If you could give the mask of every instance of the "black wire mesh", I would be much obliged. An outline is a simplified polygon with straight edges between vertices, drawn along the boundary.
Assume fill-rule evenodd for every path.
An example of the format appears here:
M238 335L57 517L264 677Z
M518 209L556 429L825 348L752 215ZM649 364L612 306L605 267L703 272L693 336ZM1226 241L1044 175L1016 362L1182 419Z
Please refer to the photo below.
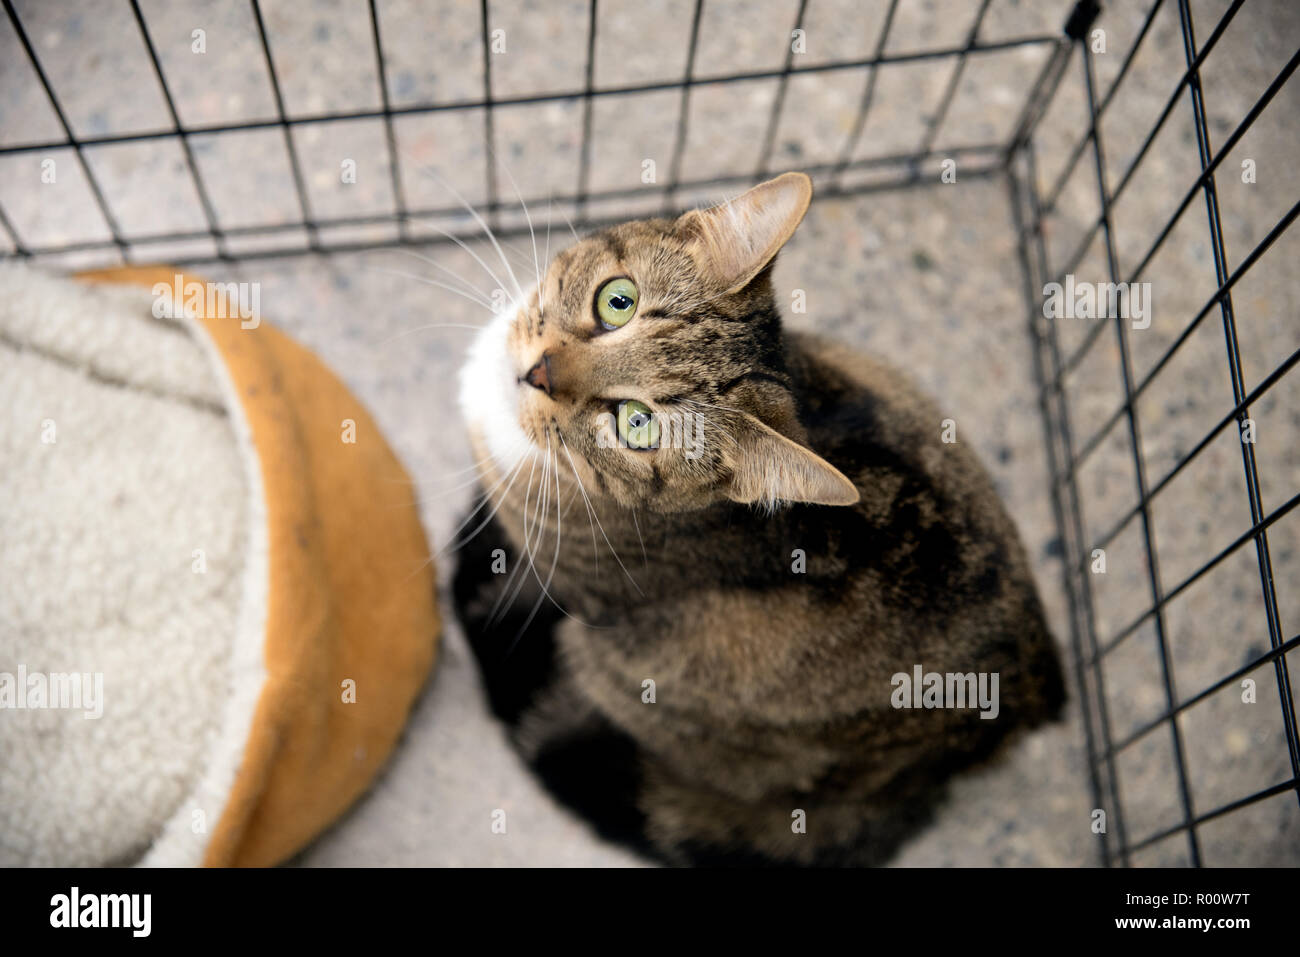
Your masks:
M291 239L305 232L308 241L259 250L257 257L325 251L351 251L413 242L407 228L412 221L454 216L464 211L460 205L410 208L402 189L404 160L393 137L393 118L423 114L482 111L487 199L475 207L496 228L498 213L517 208L518 200L503 201L497 179L495 113L501 108L578 101L583 109L582 143L575 186L572 193L521 197L530 206L572 203L578 212L576 225L591 226L607 221L584 215L592 201L628 199L661 193L665 212L680 209L683 191L748 185L767 175L777 129L786 106L784 93L792 75L867 70L871 75L852 130L835 162L803 167L812 174L830 174L822 187L822 196L920 184L922 163L938 156L976 161L963 167L963 176L971 178L1000 172L1005 162L1005 143L968 144L934 148L968 56L1030 46L1054 47L1062 41L1056 36L1030 36L985 42L976 39L991 0L981 0L962 46L887 54L885 46L899 0L892 0L873 54L870 58L796 66L790 55L782 68L702 77L695 74L699 33L705 0L695 0L686 70L680 80L596 87L593 79L594 52L599 20L598 2L591 0L588 17L584 88L534 95L496 96L493 89L491 8L488 0L479 0L484 88L480 98L393 106L376 2L369 0L371 37L379 78L381 108L288 115L273 48L258 0L250 2L274 102L275 119L182 126L138 1L130 4L169 110L171 129L78 137L11 0L2 0L9 20L63 129L62 139L0 147L0 157L72 148L112 240L39 245L25 241L1 209L0 226L11 242L14 256L40 256L79 252L117 252L121 261L132 261L135 247L211 239L218 255L171 259L179 265L232 258L224 242L231 237L266 236ZM269 129L281 130L300 215L296 220L269 225L222 227L188 143L195 136L236 134ZM206 229L131 233L121 228L84 152L95 148L164 140L181 144L206 221ZM378 214L325 217L314 214L293 131L356 120L383 120L394 201L390 211ZM665 183L596 191L589 189L593 102L606 97L622 97L664 91L680 92L677 126ZM683 157L690 134L690 97L694 90L766 79L780 82L753 169L721 176L693 179L682 176ZM952 65L941 108L929 119L923 138L912 151L857 160L852 157L872 104L875 74L879 67L928 61ZM363 226L396 222L401 233L393 242L326 243L320 233L331 227ZM868 185L844 186L846 172L874 168L888 171ZM794 27L802 23L807 1L801 0ZM451 241L446 235L413 240L431 243ZM520 230L507 224L502 234ZM474 235L469 227L457 239Z
M1298 493L1270 512L1263 511L1253 442L1240 442L1252 526L1170 589L1163 585L1150 515L1150 503L1227 427L1249 421L1251 408L1300 361L1300 350L1290 355L1247 394L1242 374L1232 296L1233 287L1291 225L1300 209L1294 204L1233 271L1226 260L1215 180L1217 169L1300 64L1300 51L1296 52L1216 152L1210 145L1199 70L1245 1L1231 4L1198 48L1189 0L1176 0L1187 69L1115 188L1109 187L1100 118L1114 98L1163 4L1154 3L1107 94L1099 99L1093 62L1086 45L1086 32L1098 10L1095 3L1079 3L1071 23L1072 47L1059 49L1052 70L1064 70L1072 58L1079 61L1090 123L1044 198L1040 196L1031 121L1019 134L1012 150L1022 174L1012 178L1013 199L1032 311L1042 411L1047 431L1054 506L1067 558L1064 581L1071 608L1076 681L1081 690L1095 807L1108 809L1111 825L1101 846L1105 862L1128 865L1135 853L1177 834L1186 835L1188 860L1197 866L1203 862L1197 829L1208 822L1289 790L1300 799L1300 755L1287 652L1300 646L1300 637L1282 634L1267 530L1300 504ZM1097 235L1103 240L1110 282L1137 282L1199 192L1204 196L1217 289L1143 378L1135 380L1126 321L1118 315L1098 319L1072 354L1064 355L1055 324L1041 320L1037 290L1077 269ZM1277 682L1291 775L1218 807L1196 808L1178 716L1263 665L1272 665ZM1168 605L1250 541L1255 545L1262 599L1268 622L1269 650L1193 694L1178 694L1164 620ZM1216 306L1220 314L1235 405L1162 479L1151 485L1146 473L1137 401ZM1184 93L1191 98L1201 172L1130 275L1119 275L1111 211ZM1163 726L1171 738L1182 819L1178 824L1136 836L1128 833L1116 756ZM1109 718L1103 659L1148 623L1153 623L1166 705L1162 713L1116 741ZM1133 522L1140 522L1151 602L1149 609L1112 635L1098 634L1090 570L1094 549L1105 549ZM1122 421L1127 432L1136 482L1137 502L1107 533L1091 540L1085 531L1077 479L1081 466ZM1097 431L1079 443L1072 432L1065 382L1109 326L1114 330L1122 374L1123 401ZM1044 223L1051 217L1078 162L1092 153L1100 212L1062 269L1050 271L1044 240Z
M697 62L705 0L694 0L685 70L681 79L597 87L593 62L602 17L598 0L590 0L585 27L586 55L581 89L503 97L494 92L491 45L493 13L489 0L479 2L483 83L481 97L395 106L376 0L369 0L369 27L379 84L379 108L288 115L276 63L275 44L257 0L250 7L274 102L274 119L184 126L139 1L128 0L170 117L170 129L79 137L12 1L0 0L63 133L58 139L1 147L0 157L71 148L109 238L47 245L27 241L0 206L0 229L10 242L6 258L101 252L109 261L132 262L141 247L210 239L215 255L169 257L177 265L453 241L473 237L477 228L435 236L413 234L414 223L460 214L461 206L413 206L404 187L404 160L393 129L396 117L482 111L486 199L475 208L505 235L524 227L501 222L500 214L517 204L502 200L498 181L496 112L503 108L578 101L581 108L581 143L573 191L565 195L524 197L526 203L571 202L577 225L594 226L608 220L589 214L594 202L658 196L663 211L676 211L689 190L744 186L770 175L775 143L792 79L807 73L858 72L866 78L852 127L833 161L804 168L821 179L820 197L902 188L933 181L928 169L937 158L961 159L963 179L1006 175L1025 278L1051 479L1051 497L1063 550L1075 678L1080 697L1094 807L1106 810L1110 824L1098 845L1104 862L1129 864L1134 853L1176 834L1185 834L1189 862L1201 864L1198 827L1251 804L1291 790L1300 801L1300 743L1286 655L1300 643L1282 632L1268 530L1300 504L1300 492L1269 512L1264 509L1254 445L1240 444L1252 523L1233 542L1169 587L1161 576L1150 504L1224 430L1249 420L1251 408L1300 361L1298 349L1248 392L1238 349L1233 289L1300 214L1300 201L1290 207L1234 269L1224 248L1215 173L1300 65L1299 49L1217 149L1212 146L1200 70L1246 0L1232 2L1198 46L1189 0L1155 0L1105 94L1100 94L1086 38L1100 8L1094 0L1079 0L1060 35L986 41L979 38L992 0L976 4L962 44L917 52L887 52L901 0L890 0L869 57L799 66L789 50L781 68L701 76ZM1158 360L1140 378L1135 374L1126 324L1118 317L1100 318L1068 353L1053 323L1043 321L1039 289L1075 271L1096 239L1102 239L1110 282L1137 282L1199 194L1204 200L1217 289ZM1197 807L1178 717L1262 665L1273 667L1291 770L1286 780L1264 782L1241 799L1207 809ZM1178 692L1164 620L1171 603L1246 544L1254 543L1270 649L1189 696ZM1146 473L1138 403L1201 324L1218 311L1235 404L1167 474L1153 483ZM300 215L290 222L251 226L224 226L190 144L195 136L225 136L260 130L279 130ZM180 146L205 224L204 229L143 232L124 229L85 154L99 147L170 141ZM314 212L294 132L353 120L382 120L393 204L385 213L321 217ZM1128 276L1120 276L1111 208L1124 194L1170 116L1186 96L1193 110L1200 175L1186 187L1182 200ZM665 183L592 191L593 108L599 99L659 92L679 94ZM1101 126L1165 2L1176 3L1187 68L1123 174L1111 185ZM776 80L777 88L754 162L725 175L693 180L683 174L694 92L754 80ZM1020 103L1008 142L942 144L942 132L971 56L1035 45L1049 54ZM881 68L924 61L949 71L940 99L912 150L854 160L874 102ZM1181 821L1153 833L1129 834L1117 756L1163 727L1171 737ZM1102 660L1150 624L1161 665L1164 712L1117 739L1111 720ZM1135 523L1142 533L1150 607L1115 633L1099 634L1089 561ZM1083 517L1078 472L1109 436L1122 426L1136 479L1136 503L1105 534L1089 535ZM1100 427L1080 440L1074 433L1066 383L1110 327L1121 367L1122 400ZM1088 124L1050 184L1041 189L1036 131L1064 83L1079 82L1086 97ZM1087 157L1094 169L1100 211L1060 269L1050 269L1044 229L1061 210L1067 185ZM395 224L393 239L353 242L326 239L330 228ZM255 235L283 241L248 255L232 253L230 240ZM792 30L805 23L809 0L798 0ZM880 174L855 184L845 175L860 169ZM1068 79L1075 60L1080 76Z

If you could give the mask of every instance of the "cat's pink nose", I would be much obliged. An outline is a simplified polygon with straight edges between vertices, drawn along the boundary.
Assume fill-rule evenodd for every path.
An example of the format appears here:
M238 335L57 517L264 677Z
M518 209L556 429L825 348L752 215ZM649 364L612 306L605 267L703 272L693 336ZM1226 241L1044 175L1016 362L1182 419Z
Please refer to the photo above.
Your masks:
M526 374L523 378L528 384L545 392L550 396L552 389L549 356L545 352L541 357Z

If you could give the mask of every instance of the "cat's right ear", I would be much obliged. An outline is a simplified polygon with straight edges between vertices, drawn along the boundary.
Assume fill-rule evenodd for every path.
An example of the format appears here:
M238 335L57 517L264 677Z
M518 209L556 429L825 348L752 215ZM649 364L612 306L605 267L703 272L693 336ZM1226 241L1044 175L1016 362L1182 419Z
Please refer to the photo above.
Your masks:
M687 212L678 219L676 226L701 270L727 292L734 292L744 287L769 263L794 232L804 216L812 197L812 183L804 173L789 172L754 187L737 198L711 208Z
M853 505L859 501L859 491L845 475L810 449L782 435L750 415L744 415L741 419L730 423L729 434L735 445L724 453L724 460L731 473L727 494L733 501L773 508L780 504L797 502L835 506Z

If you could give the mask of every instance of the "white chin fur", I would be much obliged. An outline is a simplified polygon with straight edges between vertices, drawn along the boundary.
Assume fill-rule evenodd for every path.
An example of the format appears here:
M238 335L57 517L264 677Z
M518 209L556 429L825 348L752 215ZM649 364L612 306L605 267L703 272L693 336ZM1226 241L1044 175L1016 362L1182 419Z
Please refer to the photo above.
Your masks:
M508 334L516 314L515 309L497 313L474 339L460 373L459 402L464 420L480 434L498 471L503 472L514 467L522 456L535 449L518 422L518 393L519 385L507 347Z

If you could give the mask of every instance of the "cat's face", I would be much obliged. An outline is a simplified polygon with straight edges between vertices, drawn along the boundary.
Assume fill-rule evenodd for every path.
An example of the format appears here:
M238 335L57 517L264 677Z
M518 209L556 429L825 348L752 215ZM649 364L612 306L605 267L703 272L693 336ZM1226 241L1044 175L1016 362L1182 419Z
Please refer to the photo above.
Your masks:
M499 475L548 457L564 475L577 475L588 495L661 511L692 510L722 499L768 503L797 500L849 505L858 495L847 479L796 441L802 437L784 363L779 321L766 268L802 218L811 192L806 176L787 174L721 207L688 213L678 219L633 222L599 232L559 254L523 302L496 316L476 341L462 375L461 405Z

